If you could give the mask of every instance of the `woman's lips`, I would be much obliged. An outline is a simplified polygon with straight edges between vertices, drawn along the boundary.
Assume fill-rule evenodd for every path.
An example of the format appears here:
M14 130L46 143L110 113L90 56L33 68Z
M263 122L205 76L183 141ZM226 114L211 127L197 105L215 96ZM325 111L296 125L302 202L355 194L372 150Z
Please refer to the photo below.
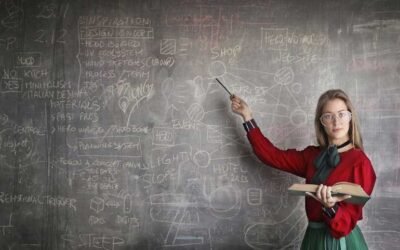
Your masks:
M333 131L335 133L340 131L342 129L340 128L334 128Z

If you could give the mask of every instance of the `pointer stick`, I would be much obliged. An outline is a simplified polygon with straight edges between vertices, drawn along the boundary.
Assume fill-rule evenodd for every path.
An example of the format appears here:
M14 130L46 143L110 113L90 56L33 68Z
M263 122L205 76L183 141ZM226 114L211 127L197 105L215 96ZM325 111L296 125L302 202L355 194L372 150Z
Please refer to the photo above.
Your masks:
M218 78L216 78L216 81L228 92L231 97L234 95L220 82Z

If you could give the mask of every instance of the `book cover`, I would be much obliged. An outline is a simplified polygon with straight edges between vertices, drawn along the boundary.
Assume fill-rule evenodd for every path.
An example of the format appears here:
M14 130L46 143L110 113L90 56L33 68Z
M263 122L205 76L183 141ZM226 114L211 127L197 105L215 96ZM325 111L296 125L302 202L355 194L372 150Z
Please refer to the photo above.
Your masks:
M363 189L360 185L348 182L338 182L332 186L332 196L347 194L351 195L351 198L345 200L342 202L346 202L356 204L364 204L371 198ZM296 183L288 188L289 194L294 195L307 195L304 193L308 192L312 193L316 193L318 185L314 184L302 184Z

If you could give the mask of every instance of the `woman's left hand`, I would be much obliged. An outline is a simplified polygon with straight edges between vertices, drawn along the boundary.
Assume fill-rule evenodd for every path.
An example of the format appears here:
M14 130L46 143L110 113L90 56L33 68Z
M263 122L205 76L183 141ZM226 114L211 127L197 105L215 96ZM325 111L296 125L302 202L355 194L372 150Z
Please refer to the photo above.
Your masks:
M340 202L347 199L352 197L349 195L338 195L332 196L332 187L321 184L320 184L315 194L308 192L305 194L311 197L320 202L323 206L328 208L332 207L336 204L334 203Z

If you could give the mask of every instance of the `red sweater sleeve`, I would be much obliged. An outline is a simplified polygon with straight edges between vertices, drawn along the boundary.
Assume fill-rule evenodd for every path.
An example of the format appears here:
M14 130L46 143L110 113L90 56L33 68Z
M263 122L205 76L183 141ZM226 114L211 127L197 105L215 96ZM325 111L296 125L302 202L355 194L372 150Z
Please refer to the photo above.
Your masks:
M353 230L356 225L357 221L362 219L362 205L351 204L344 201L339 203L339 207L335 217L331 219L324 215L324 219L328 226L329 226L331 235L335 238L339 238L347 235ZM371 195L373 189L376 181L376 176L373 168L371 163L365 155L362 161L355 166L353 171L354 177L353 182L361 185L366 192Z
M270 166L296 175L305 178L306 172L307 163L305 153L304 151L298 151L293 149L285 150L281 150L276 147L266 138L264 136L258 127L253 129L248 132L247 136L252 146L254 152L259 159L264 163Z

